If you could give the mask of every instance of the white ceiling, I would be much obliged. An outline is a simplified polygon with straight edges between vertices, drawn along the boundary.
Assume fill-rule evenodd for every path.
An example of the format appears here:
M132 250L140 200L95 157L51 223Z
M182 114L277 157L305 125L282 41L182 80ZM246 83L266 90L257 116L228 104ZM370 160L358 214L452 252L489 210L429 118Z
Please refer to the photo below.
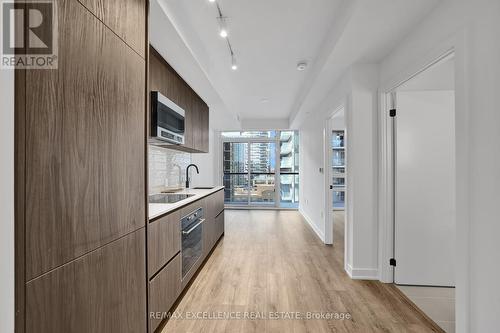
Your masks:
M210 94L207 103L213 107L212 102L216 100L219 106L238 116L240 120L254 119L287 119L294 124L321 103L339 78L352 64L359 62L377 63L441 0L259 0L218 0L224 14L228 17L229 36L234 49L239 67L237 71L231 71L231 61L225 40L218 35L217 13L214 4L204 0L158 0L169 24L159 22L158 12L150 16L150 37L153 45L161 43L160 52L183 77L198 91L197 87L204 91L200 95ZM167 38L166 29L171 34L172 26L192 59L185 56L172 57L171 52L177 53L178 43ZM189 68L184 62L194 63L201 68L197 76L192 73L183 74ZM310 64L302 73L296 70L297 63L305 59Z
M205 0L160 0L195 53L200 60L216 89L223 98L227 106L243 118L288 118L292 104L304 78L306 72L300 72L295 69L298 62L304 60L312 62L321 48L322 41L335 18L335 9L341 0L316 0L312 1L286 0L260 1L236 0L218 0L223 12L228 18L229 37L235 52L239 68L236 72L231 70L231 59L225 40L218 35L217 11L215 5Z

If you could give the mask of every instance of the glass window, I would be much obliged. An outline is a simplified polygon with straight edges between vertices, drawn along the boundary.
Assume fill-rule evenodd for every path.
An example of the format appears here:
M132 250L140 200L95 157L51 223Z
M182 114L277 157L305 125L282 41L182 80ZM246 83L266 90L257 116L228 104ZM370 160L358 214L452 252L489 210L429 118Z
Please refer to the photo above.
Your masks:
M223 181L225 189L225 202L227 203L248 204L248 143L234 142L224 142L223 147L223 168L224 176Z
M294 208L298 208L299 178L299 137L297 131L233 131L222 133L223 145L223 167L226 204L262 206L276 206Z
M280 136L280 207L291 207L295 208L298 207L299 194L299 136L297 131L281 131Z
M344 209L345 205L345 190L346 186L345 167L345 132L342 130L334 130L331 137L332 139L331 145L332 149L332 183L334 191L333 194L333 208L337 210Z

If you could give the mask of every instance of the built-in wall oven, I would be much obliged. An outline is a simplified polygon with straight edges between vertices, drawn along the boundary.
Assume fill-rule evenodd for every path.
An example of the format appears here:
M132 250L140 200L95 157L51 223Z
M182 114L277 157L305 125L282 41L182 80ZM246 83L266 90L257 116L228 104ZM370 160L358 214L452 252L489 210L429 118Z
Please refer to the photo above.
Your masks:
M181 226L182 248L181 254L182 264L182 278L184 278L195 264L202 256L203 246L202 242L203 236L203 222L205 221L203 213L203 208L198 208L198 209L181 218Z
M151 91L151 105L150 130L150 135L154 142L167 142L180 145L184 144L185 124L185 112L182 108L166 97L157 91Z

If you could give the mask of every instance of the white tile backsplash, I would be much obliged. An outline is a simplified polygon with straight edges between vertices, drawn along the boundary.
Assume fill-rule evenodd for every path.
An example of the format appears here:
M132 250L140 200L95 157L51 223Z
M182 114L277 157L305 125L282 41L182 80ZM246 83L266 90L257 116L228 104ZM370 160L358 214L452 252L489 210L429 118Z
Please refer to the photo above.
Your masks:
M148 181L149 193L156 193L160 192L168 187L183 187L185 180L185 169L191 162L191 154L184 152L150 145L148 155L148 169L149 177Z

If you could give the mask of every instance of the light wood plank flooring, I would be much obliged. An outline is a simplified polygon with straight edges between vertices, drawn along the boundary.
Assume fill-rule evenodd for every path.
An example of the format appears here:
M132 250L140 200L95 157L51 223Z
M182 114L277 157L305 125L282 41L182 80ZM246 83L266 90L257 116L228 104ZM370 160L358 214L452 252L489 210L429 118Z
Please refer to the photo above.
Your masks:
M410 306L394 286L372 281L356 281L349 279L343 268L343 224L340 218L335 225L335 246L324 246L297 211L226 211L226 233L174 311L183 318L170 319L164 327L162 333L193 332L376 332L433 332L441 331ZM197 317L245 316L245 312L269 318L270 311L275 318L284 316L274 313L287 311L304 313L311 312L336 313L348 313L353 317L349 320L305 319L191 319Z

